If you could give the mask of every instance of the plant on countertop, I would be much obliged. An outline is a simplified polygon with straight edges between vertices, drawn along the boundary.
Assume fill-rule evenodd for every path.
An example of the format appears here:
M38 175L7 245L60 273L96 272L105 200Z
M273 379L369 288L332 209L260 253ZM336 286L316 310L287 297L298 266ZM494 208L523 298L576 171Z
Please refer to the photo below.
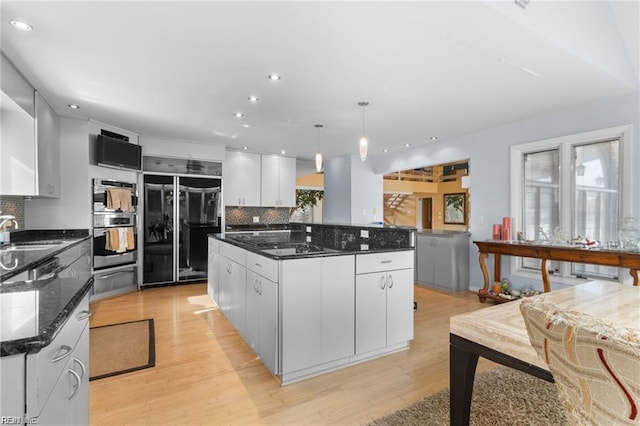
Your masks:
M296 189L296 206L290 208L290 216L298 209L304 209L308 207L313 207L317 205L318 201L323 199L324 192L321 190L304 190Z

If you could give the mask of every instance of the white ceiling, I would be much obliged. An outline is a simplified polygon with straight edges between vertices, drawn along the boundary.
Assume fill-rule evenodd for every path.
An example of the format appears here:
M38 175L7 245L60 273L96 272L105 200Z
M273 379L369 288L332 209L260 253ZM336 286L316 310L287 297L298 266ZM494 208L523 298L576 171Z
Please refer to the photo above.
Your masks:
M61 115L92 119L148 136L213 142L260 152L279 152L305 159L313 158L319 138L314 123L324 123L319 139L325 157L356 155L363 111L357 102L370 101L365 114L371 156L428 143L430 137L447 138L596 100L638 92L639 8L637 1L607 2L578 1L556 2L533 0L525 10L510 2L266 2L163 2L57 2L1 1L2 49ZM35 28L30 33L19 32L7 23L12 19L24 20ZM282 80L274 83L266 78L271 73L282 74ZM260 102L250 105L248 95L258 95ZM81 105L80 111L67 109L69 103ZM241 120L232 116L237 110L246 114Z

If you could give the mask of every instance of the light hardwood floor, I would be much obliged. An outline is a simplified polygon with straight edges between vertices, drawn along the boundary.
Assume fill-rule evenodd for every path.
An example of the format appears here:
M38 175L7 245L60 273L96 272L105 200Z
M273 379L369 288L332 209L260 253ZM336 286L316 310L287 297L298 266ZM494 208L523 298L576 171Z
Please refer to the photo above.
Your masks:
M243 425L266 424L358 425L394 411L449 385L448 336L450 316L491 305L479 303L475 293L465 292L452 295L415 286L415 299L419 304L415 319L415 337L409 350L282 387L239 336L207 294L205 283L150 289L92 303L91 327L147 318L154 318L156 341L156 367L90 382L90 425L148 424L153 425L185 424L196 425ZM494 368L495 364L481 359L477 372Z

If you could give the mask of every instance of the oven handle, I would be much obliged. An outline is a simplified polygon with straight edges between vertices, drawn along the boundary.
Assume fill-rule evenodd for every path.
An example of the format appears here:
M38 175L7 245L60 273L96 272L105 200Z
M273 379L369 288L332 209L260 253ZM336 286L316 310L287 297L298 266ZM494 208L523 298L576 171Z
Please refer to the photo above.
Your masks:
M134 230L134 234L137 234L137 230L136 226L129 226L115 225L111 227L98 228L94 228L94 234L93 232L94 237L100 237L106 234L108 229L112 228L116 228L120 227L125 228L133 228Z
M119 271L97 277L93 277L98 280L110 278L117 275L130 273L133 271Z

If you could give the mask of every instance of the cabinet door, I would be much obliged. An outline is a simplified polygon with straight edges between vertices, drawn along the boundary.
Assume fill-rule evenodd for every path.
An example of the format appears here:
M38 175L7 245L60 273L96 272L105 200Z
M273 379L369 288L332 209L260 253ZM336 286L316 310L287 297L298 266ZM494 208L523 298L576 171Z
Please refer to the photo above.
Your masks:
M282 270L280 286L282 336L281 373L285 374L320 364L322 346L322 310L319 302L322 298L321 273L321 258L309 259L286 260L282 262Z
M261 198L262 206L267 207L271 207L280 206L280 199L279 188L280 184L279 175L280 157L275 155L262 155L261 192Z
M37 163L38 176L37 191L37 196L56 198L60 198L60 162L59 121L58 115L37 91L35 95L36 119L36 133L35 137L36 141L38 162Z
M278 374L278 358L277 354L278 342L278 284L263 277L260 277L259 288L260 303L259 318L259 341L258 346L259 350L258 354L267 368L274 374Z
M255 154L232 151L226 151L225 160L223 167L223 195L224 205L229 206L260 206L261 200L260 187L261 183L261 155Z
M230 293L229 298L229 313L228 318L242 337L246 339L246 268L233 261L229 261L230 277L230 282L229 289Z
M296 162L295 158L285 157L280 157L279 162L279 194L280 206L285 207L295 207L296 203L295 197L296 183Z
M246 334L245 339L248 345L252 348L255 353L259 355L260 327L260 309L261 307L260 288L261 277L251 270L247 270L246 289Z
M435 238L436 244L434 254L434 273L433 284L442 287L449 289L453 289L453 264L454 260L453 245L453 239L449 238Z
M387 336L386 345L392 345L413 339L414 314L413 309L414 294L413 273L412 269L388 271L386 279L387 287L387 322L386 326L387 332Z
M355 350L356 354L364 353L373 350L386 347L386 329L387 325L386 300L386 273L380 271L379 273L357 274L355 280L355 288L356 292L355 297L356 302L355 331Z
M231 282L232 264L233 262L226 257L221 255L220 258L220 267L219 276L220 280L219 291L219 299L217 302L224 315L231 321L229 309L230 311Z
M72 381L71 396L69 400L71 404L71 425L89 425L89 327L86 326L76 346L69 368L75 372L77 376L73 375L70 371L68 373ZM74 387L78 379L77 375L80 379L77 389Z
M423 283L434 284L434 264L435 246L435 242L433 238L421 237L417 237L416 242L416 273L417 281Z
M219 261L220 257L216 246L218 242L209 236L208 243L208 258L207 287L208 293L217 304L219 300Z
M355 289L355 256L322 257L321 280L321 293L322 343L322 362L327 362L354 355L354 345Z

